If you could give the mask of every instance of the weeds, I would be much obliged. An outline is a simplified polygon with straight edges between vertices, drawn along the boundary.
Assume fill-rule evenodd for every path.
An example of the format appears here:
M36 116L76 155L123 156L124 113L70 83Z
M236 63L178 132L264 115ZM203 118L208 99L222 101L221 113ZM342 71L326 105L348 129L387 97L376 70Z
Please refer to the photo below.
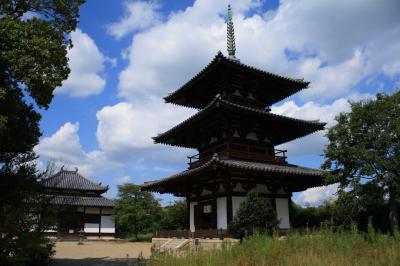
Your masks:
M333 232L326 229L305 233L290 233L283 239L275 235L269 236L258 234L245 238L242 243L236 245L229 249L224 248L220 250L208 251L189 251L184 254L177 256L170 254L154 254L150 261L150 265L186 265L190 266L199 265L231 265L235 266L258 265L332 265L399 265L400 261L400 239L375 232L373 228L369 228L367 233L358 232L354 227L350 232L346 231Z

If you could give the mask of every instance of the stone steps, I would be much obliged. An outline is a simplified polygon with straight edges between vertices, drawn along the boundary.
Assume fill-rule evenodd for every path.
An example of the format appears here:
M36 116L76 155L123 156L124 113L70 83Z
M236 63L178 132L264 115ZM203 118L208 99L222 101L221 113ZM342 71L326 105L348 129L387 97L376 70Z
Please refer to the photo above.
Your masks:
M179 249L186 245L189 241L190 240L186 239L172 238L167 241L162 245L159 247L159 251L174 251Z

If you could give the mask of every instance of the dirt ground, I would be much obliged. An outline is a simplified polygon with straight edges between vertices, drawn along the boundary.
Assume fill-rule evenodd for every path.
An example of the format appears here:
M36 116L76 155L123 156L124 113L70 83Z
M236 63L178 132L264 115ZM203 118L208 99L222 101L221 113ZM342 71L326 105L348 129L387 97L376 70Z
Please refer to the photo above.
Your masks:
M67 242L56 242L55 247L55 255L53 256L52 265L59 266L89 266L93 265L105 266L140 265L141 260L138 257L145 259L149 258L151 254L151 243L137 243L117 241L87 241L82 245L78 245L79 242L69 241Z

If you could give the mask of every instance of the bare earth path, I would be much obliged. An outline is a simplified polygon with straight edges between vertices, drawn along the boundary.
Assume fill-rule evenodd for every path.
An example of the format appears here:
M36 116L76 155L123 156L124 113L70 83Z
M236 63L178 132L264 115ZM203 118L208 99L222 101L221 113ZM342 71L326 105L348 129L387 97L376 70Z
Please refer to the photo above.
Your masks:
M90 241L84 242L84 245L78 245L78 243L74 241L69 241L67 242L56 242L55 247L56 254L53 256L52 265L59 266L98 266L110 266L135 265L140 253L142 253L142 257L146 259L150 257L150 253L151 243L137 243L117 241Z

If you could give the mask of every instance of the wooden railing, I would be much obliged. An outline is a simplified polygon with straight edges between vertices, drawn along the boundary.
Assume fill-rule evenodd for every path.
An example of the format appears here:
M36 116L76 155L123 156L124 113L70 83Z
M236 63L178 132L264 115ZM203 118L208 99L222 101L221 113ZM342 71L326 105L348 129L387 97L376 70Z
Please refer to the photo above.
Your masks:
M231 143L224 143L206 151L192 156L188 156L188 164L190 169L196 168L204 163L210 159L216 152L219 156L236 159L241 159L255 161L267 162L283 164L286 163L287 156L286 155L286 150L273 149L261 148L256 146L246 145Z
M193 238L210 238L210 239L214 238L223 239L229 237L228 231L224 229L199 229L194 232L192 232L189 230L160 230L155 232L153 236L153 237L158 238L188 238L186 239Z

